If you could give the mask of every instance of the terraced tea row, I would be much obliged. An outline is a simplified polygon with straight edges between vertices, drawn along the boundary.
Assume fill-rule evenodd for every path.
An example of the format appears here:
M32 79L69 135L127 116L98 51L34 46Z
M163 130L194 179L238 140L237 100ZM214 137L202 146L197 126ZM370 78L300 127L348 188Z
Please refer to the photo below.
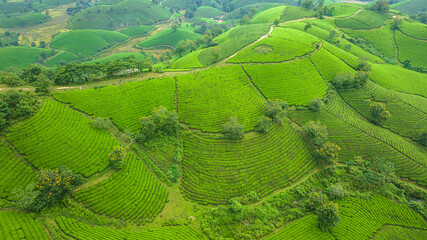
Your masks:
M282 127L276 126L271 129L269 133L265 134L252 133L240 141L210 139L202 135L193 135L186 137L184 142L185 154L182 164L183 173L182 182L183 191L187 197L203 204L218 204L227 202L229 198L243 195L255 190L262 197L266 196L275 190L288 186L312 170L317 162L309 147L299 133L286 121Z
M57 217L56 222L61 230L67 235L79 240L114 240L133 239L156 240L160 239L177 240L186 239L193 240L204 239L196 230L186 226L176 226L156 228L151 228L141 231L135 231L117 230L112 228L99 226L93 226L70 218L62 217Z
M222 131L224 124L233 116L238 116L240 123L245 124L245 131L253 130L259 117L263 115L264 107L264 99L251 84L246 75L240 67L236 65L218 68L213 68L203 71L185 75L177 76L178 104L178 113L181 121L188 124L192 128L194 128L209 132L217 132Z
M313 64L311 63L309 59L303 59L298 61L286 63L270 65L243 65L244 70L246 71L255 85L263 94L268 99L282 99L286 101L291 105L308 105L312 98L317 97L322 97L326 92L327 86Z
M381 27L384 22L388 19L392 18L391 15L378 13L373 11L363 10L365 11L361 11L352 17L350 18L337 18L336 21L336 25L339 27L345 28L360 29L366 29L377 28Z
M150 115L154 107L164 106L170 110L175 109L175 83L173 78L165 78L161 79L157 79L125 84L120 86L111 86L99 89L90 89L82 91L71 91L56 93L53 97L62 102L69 103L72 107L98 117L111 118L114 123L122 130L126 130L137 131L140 127L140 118L146 116Z
M334 142L342 148L340 155L340 160L344 162L353 158L358 155L366 157L370 157L374 156L381 157L394 163L399 174L403 177L407 177L425 186L427 177L425 159L425 151L417 146L413 143L399 136L384 129L371 124L357 113L338 96L332 95L330 101L321 112L317 113L308 110L298 111L290 111L289 114L293 120L298 122L298 124L303 125L310 120L317 119L327 126L329 135L328 136L329 141Z
M405 69L399 66L381 64L373 64L370 79L382 86L388 89L400 92L419 95L427 98L427 75L425 74L419 73Z
M36 182L36 176L31 167L26 164L23 160L16 157L11 149L4 142L0 142L0 197L10 199L10 195L14 189L19 187L23 187L27 185L32 182Z
M162 210L167 200L168 194L167 190L155 179L144 164L132 153L128 153L126 158L127 162L124 168L107 179L90 187L78 191L73 194L74 198L95 212L109 216L137 223L144 223L151 220Z
M310 57L310 59L314 64L315 65L317 70L318 70L325 80L329 82L335 79L336 75L340 73L355 73L354 69L353 69L338 58L328 51L322 48L315 54Z
M332 232L333 235L338 239L368 239L372 237L374 233L380 229L385 225L397 225L405 227L410 227L423 229L427 229L427 225L423 217L406 206L392 201L382 196L374 196L369 200L365 200L354 198L349 198L343 201L338 202L340 209L342 220Z
M255 63L276 62L280 62L293 59L297 57L302 56L314 50L314 46L307 46L300 43L280 38L276 38L268 37L270 38L265 38L260 41L252 46L246 49L227 61L229 63L247 63L251 62Z
M412 63L411 64L416 66L427 67L427 56L419 52L423 49L427 49L427 41L416 40L416 39L406 36L399 31L395 31L395 38L398 50L398 55L399 61L403 62L407 60L408 60Z
M401 239L426 239L427 237L427 230L416 229L412 228L407 228L399 226L387 225L382 228L378 233L376 233L372 239L377 240Z
M0 239L28 239L49 240L51 239L40 222L34 219L35 215L23 212L13 212L15 211L1 212L0 210Z
M427 102L426 98L414 95L410 95L396 92L384 88L374 83L369 81L366 85L359 89L346 90L340 91L340 94L346 101L350 105L354 108L366 118L370 117L369 107L374 101L386 104L386 109L391 112L391 116L383 125L383 126L403 136L411 138L416 141L427 125L427 120L426 116L427 110Z
M374 195L370 200L366 200L354 198L348 198L338 202L341 215L341 220L336 227L329 232L321 232L317 226L315 215L310 215L292 222L276 233L267 238L268 240L279 239L371 239L374 235L374 239L396 239L397 236L426 236L427 225L424 219L417 213L410 209L406 206L392 201L382 196ZM406 230L407 234L399 235L382 234L383 231L389 232L389 228L419 228ZM374 234L380 229L380 234ZM398 239L408 239L404 237Z
M114 147L120 144L111 137L107 131L95 129L92 125L90 120L78 112L73 110L66 105L50 100L45 100L42 107L36 115L30 119L12 128L7 136L7 138L19 152L25 156L29 162L38 168L57 168L63 165L67 167L75 173L80 173L85 176L89 176L106 168L109 164L107 155Z

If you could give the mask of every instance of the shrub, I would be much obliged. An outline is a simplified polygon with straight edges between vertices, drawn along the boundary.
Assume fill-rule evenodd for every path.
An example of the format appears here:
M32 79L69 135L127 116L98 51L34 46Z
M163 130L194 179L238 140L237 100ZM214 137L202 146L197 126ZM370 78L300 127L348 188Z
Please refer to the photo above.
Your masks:
M380 102L375 102L370 105L370 109L369 110L371 114L371 121L378 125L379 125L385 121L391 116L390 112L386 110L386 105Z
M171 168L171 169L168 170L167 175L169 179L173 182L177 182L180 176L179 165L180 164L174 163Z
M24 81L21 80L17 74L10 72L0 72L0 82L7 85L7 86L11 87L15 87L23 85Z
M359 62L357 66L356 65L356 70L361 71L368 72L372 70L372 66L365 60L361 58L359 58Z
M309 121L302 129L305 134L310 140L312 143L318 146L319 146L326 142L328 133L327 134L326 126L320 124L322 123L318 122L316 123L313 121Z
M265 116L260 117L260 118L257 123L256 130L257 131L261 133L267 133L272 125L272 123L271 119Z
M334 199L332 200L339 199L343 199L341 198L345 197L345 190L342 184L338 183L336 184L331 185L327 188L326 192L330 199Z
M332 202L327 202L329 203L324 204L317 209L316 212L317 217L317 221L319 228L323 231L327 231L331 229L332 227L336 226L341 219L340 216L338 209L338 205Z
M317 150L316 151L319 156L323 159L327 161L328 164L336 164L338 161L338 153L341 149L339 146L334 143L326 142L328 143L323 144L321 148Z
M409 207L412 208L412 209L420 214L425 218L427 214L425 208L423 204L417 201L410 201L408 204Z
M120 169L124 166L126 162L125 157L125 152L123 147L121 146L116 146L111 153L108 154L108 157L110 161L110 165L115 169Z
M322 108L324 103L323 102L320 98L313 98L309 104L309 108L313 111L320 111Z
M239 125L238 118L236 117L231 117L229 121L224 126L224 135L229 139L233 140L242 139L243 137L244 129L244 125L240 124Z

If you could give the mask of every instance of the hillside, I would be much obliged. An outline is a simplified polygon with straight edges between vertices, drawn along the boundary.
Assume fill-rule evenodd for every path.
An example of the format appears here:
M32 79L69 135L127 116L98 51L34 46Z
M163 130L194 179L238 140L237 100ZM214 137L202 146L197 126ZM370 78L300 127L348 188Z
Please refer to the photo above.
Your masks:
M422 14L410 17L394 9L411 2L427 7L415 0L394 1L390 11L386 2L354 3L339 3L335 1L249 0L218 1L214 0L103 0L91 2L72 1L63 6L56 0L29 0L25 6L19 1L1 3L16 15L20 12L12 6L25 10L23 14L52 14L52 19L40 24L0 31L0 74L0 239L116 240L133 239L196 240L315 239L348 240L389 239L427 239L427 58L427 25L421 21ZM52 41L41 42L43 29L50 29ZM21 46L25 39L39 39L27 46Z

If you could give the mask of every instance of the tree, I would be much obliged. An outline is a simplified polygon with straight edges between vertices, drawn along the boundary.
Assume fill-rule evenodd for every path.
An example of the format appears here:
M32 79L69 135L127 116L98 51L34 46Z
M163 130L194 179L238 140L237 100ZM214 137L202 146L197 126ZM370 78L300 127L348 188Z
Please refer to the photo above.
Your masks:
M321 158L327 161L328 164L331 165L337 164L338 160L338 153L341 149L339 146L334 143L327 142L321 146L321 148L316 150L316 152L320 157Z
M261 133L267 133L272 125L272 123L271 119L265 116L260 117L260 118L257 123L256 130L257 131Z
M359 57L359 62L357 67L356 65L356 70L367 72L371 71L372 69L371 65L364 59L360 58Z
M39 44L41 48L46 48L47 46L46 42L44 41L40 41L40 43Z
M322 193L312 192L311 192L309 196L308 201L306 206L309 210L313 211L315 210L324 204L328 202L328 197Z
M317 221L319 228L323 231L327 231L338 224L339 221L341 220L338 208L338 205L330 201L328 203L324 204L317 209L316 212L317 217Z
M285 117L286 117L286 113L289 107L288 106L287 102L282 100L277 99L275 100L268 100L265 106L265 115L269 117L281 125L282 125Z
M171 27L173 30L173 32L176 32L179 26L176 22L174 23L173 23Z
M108 158L112 167L113 168L117 170L123 168L126 162L125 155L125 151L123 147L121 146L118 146L114 147L113 151L108 154Z
M43 72L43 68L40 66L32 64L31 64L25 69L24 69L21 75L21 79L22 79L28 82L29 83L35 82L36 81L39 74Z
M6 127L8 122L7 123L7 118L10 113L10 110L7 104L1 99L0 100L0 131L1 131Z
M245 136L243 136L244 130L244 125L240 124L239 125L238 118L234 116L229 119L229 120L224 126L224 134L228 139L235 140L241 139Z
M301 5L302 8L307 9L309 10L313 8L314 5L313 0L305 0Z
M330 185L327 189L326 192L330 199L341 199L346 195L345 190L341 183L337 183L337 184Z
M9 86L10 87L14 87L19 86L23 84L23 82L19 77L18 75L12 72L0 72L0 82Z
M152 115L145 117L141 118L141 123L142 127L140 132L136 136L135 140L140 143L142 143L148 140L161 135L176 135L178 130L179 123L178 114L174 111L168 111L166 107L161 106L153 109Z
M388 0L379 0L377 1L372 5L371 9L380 13L387 13L389 10Z
M35 87L36 86L35 92L41 95L47 95L49 92L49 86L51 85L51 81L48 79L44 73L40 73L35 82L34 83Z
M31 42L30 46L31 44L31 47L36 47L36 43L35 42Z
M45 60L47 58L47 54L46 51L44 51L40 53L40 55L41 59Z
M322 145L323 144L327 141L327 137L328 133L327 134L326 126L320 124L322 123L318 122L310 121L305 125L304 125L302 129L305 135L309 138L312 143L318 146Z
M26 210L38 212L56 205L62 202L76 186L80 185L83 181L81 174L75 174L67 168L62 166L57 169L41 169L39 175L37 185L31 184L24 189L20 188L14 190L14 195L15 203L17 206Z
M390 112L386 110L386 105L380 102L375 102L371 104L369 109L371 114L371 121L378 125L382 124L385 121L391 116Z
M320 111L322 109L324 102L319 98L313 98L309 104L309 108L313 111Z
M327 41L332 43L336 42L336 38L339 37L339 32L337 30L333 29L329 31L329 35L327 39Z

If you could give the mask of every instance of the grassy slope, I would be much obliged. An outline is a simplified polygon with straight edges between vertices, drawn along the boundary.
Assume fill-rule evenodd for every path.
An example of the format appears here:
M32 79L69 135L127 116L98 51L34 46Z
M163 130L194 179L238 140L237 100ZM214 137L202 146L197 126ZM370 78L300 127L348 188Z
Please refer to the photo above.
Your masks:
M423 53L419 51L422 49L427 49L427 41L422 41L411 38L404 35L399 31L395 31L395 38L398 50L398 56L400 61L402 62L406 60L410 60L412 65L418 66L427 67L427 54L423 54Z
M66 50L78 56L87 57L118 42L122 41L128 38L128 36L124 34L116 32L112 32L103 30L74 30L68 32L62 33L55 37L50 44L51 47L59 49Z
M39 58L41 52L46 51L46 49L29 47L6 47L4 48L0 48L0 69L3 69L11 67L15 68L20 69L26 68L29 64L36 62Z
M177 46L180 41L189 39L190 40L194 41L198 39L203 37L202 35L195 33L194 32L195 28L191 27L181 26L175 32L172 28L168 28L152 36L140 43L138 45L142 47L152 47L158 45L169 45L174 47Z

